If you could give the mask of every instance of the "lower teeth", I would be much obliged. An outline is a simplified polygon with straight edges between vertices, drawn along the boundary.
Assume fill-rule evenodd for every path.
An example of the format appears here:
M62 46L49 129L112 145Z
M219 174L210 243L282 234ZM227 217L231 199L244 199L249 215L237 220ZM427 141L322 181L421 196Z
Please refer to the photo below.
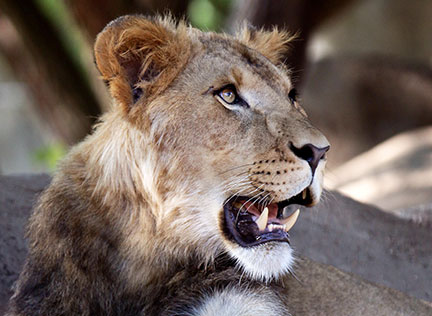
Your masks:
M272 231L277 229L284 230L285 230L285 225L271 224L269 225L267 226L269 227L267 227L270 232L272 232Z

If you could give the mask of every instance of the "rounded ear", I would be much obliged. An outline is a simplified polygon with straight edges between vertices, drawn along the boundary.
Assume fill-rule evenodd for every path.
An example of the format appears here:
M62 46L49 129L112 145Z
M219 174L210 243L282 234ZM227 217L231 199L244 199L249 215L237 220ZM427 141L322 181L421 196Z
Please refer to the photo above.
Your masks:
M190 42L187 35L187 28L184 23L177 24L169 18L158 18L153 20L137 16L123 16L111 22L97 37L94 50L96 64L102 75L103 80L108 83L110 92L113 97L127 112L142 94L149 101L164 90L178 74L185 64L190 52Z
M247 23L245 21L235 36L240 42L247 46L256 50L266 57L274 64L279 64L282 60L285 54L289 49L289 43L297 37L297 34L292 34L283 30L279 30L276 26L270 31L266 31L263 29L256 29Z

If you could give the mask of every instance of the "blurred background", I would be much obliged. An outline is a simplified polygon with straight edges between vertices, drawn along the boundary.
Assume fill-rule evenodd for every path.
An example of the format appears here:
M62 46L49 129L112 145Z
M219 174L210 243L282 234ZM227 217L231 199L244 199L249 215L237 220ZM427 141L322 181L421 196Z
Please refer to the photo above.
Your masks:
M337 189L360 201L374 204L395 214L421 220L432 213L432 1L426 0L137 0L0 0L0 174L51 172L70 146L84 138L99 115L111 106L111 102L94 66L92 48L95 37L109 21L121 15L133 13L151 14L169 12L178 17L185 17L193 26L206 30L232 32L241 21L246 20L259 27L279 26L300 34L286 57L286 63L293 71L295 84L300 92L303 104L311 119L328 137L332 145L329 157L326 184L328 188Z

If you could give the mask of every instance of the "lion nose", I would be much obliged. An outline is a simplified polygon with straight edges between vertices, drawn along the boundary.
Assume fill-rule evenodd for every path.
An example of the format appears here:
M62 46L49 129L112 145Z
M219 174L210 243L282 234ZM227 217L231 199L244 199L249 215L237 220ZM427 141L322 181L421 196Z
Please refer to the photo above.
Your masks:
M330 146L328 146L320 148L309 143L309 144L304 145L300 148L295 147L290 141L290 148L295 155L302 159L307 161L310 166L312 170L313 175L318 165L319 161L325 157L325 153L329 150Z

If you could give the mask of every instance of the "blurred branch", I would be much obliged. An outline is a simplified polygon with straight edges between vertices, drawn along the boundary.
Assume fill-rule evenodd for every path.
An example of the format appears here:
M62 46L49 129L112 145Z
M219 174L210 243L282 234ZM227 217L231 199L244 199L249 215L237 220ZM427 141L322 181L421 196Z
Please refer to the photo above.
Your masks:
M101 84L92 79L97 77L96 71L83 56L88 44L93 42L95 37L105 26L111 20L121 15L139 13L147 14L160 13L170 10L175 17L185 16L189 1L177 0L173 1L163 0L114 0L110 1L100 0L67 0L65 8L64 2L47 0L1 0L0 9L12 23L14 28L3 19L4 26L0 35L0 52L6 59L17 77L21 80L27 82L38 110L43 118L60 138L67 143L73 143L79 140L89 133L92 125L101 112L102 104L105 109L109 102L97 86ZM77 29L63 22L68 16L67 8L69 8L75 20L87 38L88 42L78 43L76 39Z
M303 95L310 119L324 132L332 144L338 150L329 154L329 164L330 168L340 164L396 134L423 126L432 125L432 68L425 64L403 59L377 55L361 55L359 56L340 56L323 59L311 65L307 75L307 86Z
M176 17L180 18L185 15L189 1L183 0L112 0L108 1L104 0L94 0L90 1L86 0L67 0L66 3L70 9L75 19L86 34L90 42L93 42L98 33L112 20L122 15L129 14L135 14L139 13L144 14L152 14L170 12Z
M117 17L130 12L136 12L137 10L136 6L133 1L129 0L126 1L122 0L112 0L108 1L104 0L94 0L90 1L86 0L66 0L66 4L80 27L90 41L93 41L98 33L104 28L106 24Z
M16 56L22 59L33 58L32 62L25 61L26 65L32 63L37 65L37 72L41 77L30 76L30 86L36 83L36 87L44 85L54 90L58 95L57 99L46 103L37 102L43 114L48 115L58 124L62 125L59 135L68 143L73 143L85 136L101 111L97 98L92 90L83 67L76 60L71 51L67 49L64 41L52 22L34 0L1 0L0 8L10 19L19 33L23 43L28 51L29 55L11 56L10 50L7 58L16 72L18 72L18 77L27 81L26 74L29 72L12 61ZM3 54L8 55L7 51L3 48ZM60 115L65 114L65 121ZM43 81L47 79L47 84ZM39 102L43 100L37 98ZM61 107L60 111L57 107Z
M65 112L60 101L57 96L50 87L46 83L47 79L45 74L38 67L33 61L31 56L24 46L18 34L13 26L7 18L0 16L0 28L3 32L0 32L0 53L10 67L18 81L27 82L27 87L32 97L32 105L36 106L38 113L44 121L48 123L49 128L58 136L62 139L67 139L70 132L68 126L71 124L63 124L69 121L61 118L70 117Z

